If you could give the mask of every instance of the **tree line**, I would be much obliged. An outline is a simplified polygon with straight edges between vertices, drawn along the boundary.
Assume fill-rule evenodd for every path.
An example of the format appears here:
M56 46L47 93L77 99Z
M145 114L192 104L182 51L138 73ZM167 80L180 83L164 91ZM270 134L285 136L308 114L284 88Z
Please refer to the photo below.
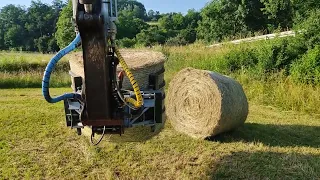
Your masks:
M2 8L0 12L0 50L18 50L29 51L52 52L57 51L59 48L54 37L57 28L56 24L58 20L60 12L64 7L65 5L62 0L54 0L51 5L45 4L38 1L32 1L30 6L26 8L22 6L8 5Z
M143 4L134 0L119 0L119 22L117 23L118 31L117 37L119 46L130 47L137 45L150 46L157 44L178 45L184 45L195 42L197 40L208 42L218 42L229 39L251 36L258 32L262 34L271 33L277 30L282 30L291 29L295 26L301 24L313 13L317 13L317 9L320 9L320 1L316 0L211 0L204 8L199 11L192 9L185 14L172 12L163 14L157 11L150 10L147 12ZM49 52L54 52L66 46L74 37L74 28L71 21L72 13L72 3L65 3L61 0L54 0L51 5L46 4L39 1L32 1L30 6L27 8L21 6L7 5L0 10L0 50L15 50Z

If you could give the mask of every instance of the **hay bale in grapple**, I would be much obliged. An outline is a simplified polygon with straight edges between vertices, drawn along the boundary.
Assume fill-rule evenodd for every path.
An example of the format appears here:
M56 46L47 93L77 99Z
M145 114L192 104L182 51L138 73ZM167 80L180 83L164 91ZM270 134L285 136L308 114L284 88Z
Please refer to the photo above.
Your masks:
M248 114L248 104L246 96L241 85L231 78L209 71L188 68L179 72L170 83L168 91L166 107L167 107L167 116L174 128L178 131L189 135L192 137L202 139L235 129L244 123Z
M135 78L138 83L141 90L145 90L149 89L149 75L160 72L164 69L165 56L159 52L147 50L139 50L121 49L120 51L128 66L133 74ZM84 77L82 53L77 53L71 55L69 59L71 70L74 73L82 77ZM124 79L123 86L124 89L132 89L132 85L131 85L129 80L126 76ZM159 80L160 86L164 86L164 74L162 72ZM118 66L118 72L122 71L121 66Z
M127 64L134 76L139 85L139 86L142 91L146 91L150 90L149 83L149 76L155 74L159 74L159 78L157 84L158 86L154 89L164 92L165 81L164 80L164 67L165 57L162 53L154 51L146 50L141 50L121 49L120 51ZM118 142L135 141L144 141L158 133L161 130L162 126L157 125L155 132L151 132L150 127L138 127L127 129L125 130L125 134L120 137L119 135L114 135L110 136L109 140ZM80 76L84 78L84 74L82 53L74 53L69 55L69 59L71 70L74 74ZM125 76L123 84L123 89L127 89L132 90L132 86L129 81L129 79ZM86 129L82 132L86 135L90 136L91 131L88 129ZM118 72L122 71L120 64L117 70ZM162 117L165 118L165 111ZM165 108L163 102L163 110Z

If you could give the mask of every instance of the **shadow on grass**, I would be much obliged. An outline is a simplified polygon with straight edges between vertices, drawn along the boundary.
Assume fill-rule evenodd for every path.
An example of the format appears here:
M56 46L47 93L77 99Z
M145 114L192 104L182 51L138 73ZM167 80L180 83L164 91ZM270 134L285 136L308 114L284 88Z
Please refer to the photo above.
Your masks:
M107 141L112 142L120 143L135 142L144 142L158 135L163 129L164 128L162 124L157 124L154 132L151 131L151 127L147 127L141 126L143 127L138 127L130 128L126 129L124 134L120 136L119 135L115 135L109 136L109 138L107 138ZM107 137L108 137L108 135L106 135Z
M293 147L297 146L304 147L309 147L320 148L320 127L315 126L291 125L280 125L264 124L246 123L243 127L231 132L222 134L217 136L208 138L208 140L226 143L231 142L236 142L240 141L247 142L260 142L266 145L274 146L287 147Z
M141 143L142 143L156 136L164 129L164 125L162 124L156 124L155 131L153 131L152 132L151 127L144 126L129 128L125 129L125 133L120 136L121 135L114 134L112 135L106 134L103 142L122 143L134 142ZM84 133L82 134L88 137L88 139L91 135L91 131L93 131L89 128L85 128L82 132ZM98 140L101 136L102 135L97 135L96 137L95 135L95 140Z
M286 153L264 152L237 152L223 158L215 165L215 171L211 173L212 179L316 179L320 177L320 156L310 154L306 155L302 155L294 153Z

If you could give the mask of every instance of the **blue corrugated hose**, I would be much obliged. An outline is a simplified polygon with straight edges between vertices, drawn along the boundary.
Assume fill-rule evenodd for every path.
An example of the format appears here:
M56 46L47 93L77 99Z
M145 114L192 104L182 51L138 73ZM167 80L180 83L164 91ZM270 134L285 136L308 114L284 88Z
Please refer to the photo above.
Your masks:
M75 98L80 95L74 93L70 93L66 94L53 98L50 95L49 91L49 87L50 77L54 68L59 61L63 57L67 54L75 49L80 42L81 41L80 34L78 34L74 40L65 48L59 51L50 61L45 70L42 82L42 92L44 97L47 102L52 103L56 103L66 99Z

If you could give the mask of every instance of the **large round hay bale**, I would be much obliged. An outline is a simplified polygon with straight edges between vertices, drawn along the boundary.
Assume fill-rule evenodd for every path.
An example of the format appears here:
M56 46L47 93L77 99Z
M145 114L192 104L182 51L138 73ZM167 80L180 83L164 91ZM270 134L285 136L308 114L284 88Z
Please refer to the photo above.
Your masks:
M165 56L160 52L153 51L147 50L140 50L122 49L120 51L125 60L135 77L135 78L139 85L140 89L145 90L149 90L149 75L163 71L164 69ZM82 53L73 53L69 58L70 66L72 72L79 76L84 77L83 62L82 57ZM132 86L129 81L128 77L124 77L123 88L131 90ZM161 73L159 77L159 83L164 85L164 73ZM121 66L118 66L118 72L122 71Z
M165 57L162 53L154 51L148 50L142 50L122 49L120 51L125 60L139 85L139 86L142 91L146 91L151 90L149 87L149 76L155 74L159 75L158 83L158 87L155 89L164 93L164 87L165 83L164 78L164 69ZM151 132L151 127L137 127L126 129L124 134L122 136L118 135L106 135L104 140L115 142L144 141L150 138L159 133L162 128L163 124L158 124L156 127L155 132ZM83 56L82 53L74 53L68 56L70 64L71 71L75 74L84 78ZM132 86L129 81L129 79L125 76L123 84L123 89L127 89L132 90ZM88 127L83 130L83 135L90 136L91 131ZM118 66L118 72L122 71L122 67ZM163 114L164 122L165 120L165 111ZM164 103L163 101L163 110L165 110ZM99 136L95 137L99 139Z
M179 72L170 83L168 91L166 107L167 107L167 116L174 128L178 131L189 135L195 138L202 139L235 129L244 123L248 114L248 104L246 96L241 85L231 78L209 71L188 68Z

